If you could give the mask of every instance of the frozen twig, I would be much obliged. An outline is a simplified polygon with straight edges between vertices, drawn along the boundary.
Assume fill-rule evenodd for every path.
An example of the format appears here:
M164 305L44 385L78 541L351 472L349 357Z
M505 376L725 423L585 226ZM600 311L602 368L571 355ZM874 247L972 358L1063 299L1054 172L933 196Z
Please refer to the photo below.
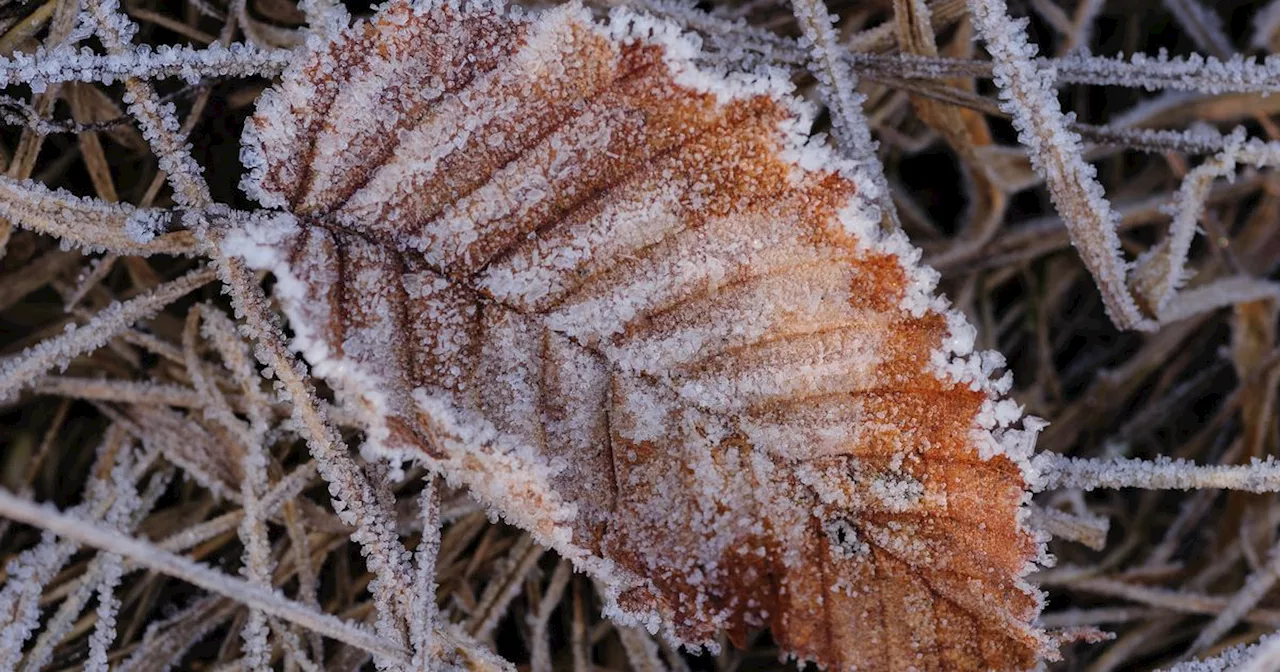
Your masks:
M1280 662L1280 635L1274 633L1264 636L1256 643L1239 645L1228 648L1215 656L1198 660L1185 661L1164 669L1164 672L1240 672L1244 670L1251 672L1266 672L1276 669Z
M1095 515L1073 515L1057 509L1036 506L1031 509L1030 524L1034 527L1049 533L1055 537L1077 542L1095 550L1102 550L1105 546L1110 525L1107 518Z
M114 531L17 497L5 490L0 490L0 516L47 530L70 540L130 559L147 568L228 597L246 605L401 664L408 664L408 659L403 649L372 634L353 624L314 610L284 597L274 590L223 574L186 558L168 553L147 542L121 535Z
M236 457L240 449L230 451L202 425L188 415L161 407L131 406L122 413L104 406L99 406L100 412L111 418L151 449L163 455L217 497L240 502L239 484L240 472Z
M1122 623L1148 619L1159 612L1155 608L1143 607L1124 606L1126 607L1104 607L1089 609L1066 609L1044 613L1041 617L1040 622L1045 628L1067 628L1098 625L1112 623Z
M1235 50L1230 39L1226 36L1221 19L1215 11L1200 4L1199 0L1164 0L1164 4L1178 23L1196 43L1200 49L1220 58L1228 58Z
M160 672L169 668L165 661L178 661L192 646L214 629L230 619L241 607L234 601L214 594L194 601L189 605L166 619L154 622L147 627L140 644L133 654L119 665L115 672Z
M156 547L164 551L175 553L182 552L235 529L243 518L243 509L224 514L211 520L180 531L156 543ZM286 502L294 499L316 474L315 464L313 462L296 469L276 484L263 501L263 509L272 516ZM83 593L83 601L87 601L95 579L91 569L66 591L70 594ZM125 575L139 569L138 563L125 559L123 567ZM56 598L58 590L47 595ZM68 622L68 630L72 624Z
M107 251L115 254L147 256L155 254L196 255L198 245L190 232L178 231L142 240L131 233L137 230L153 231L172 218L172 212L160 209L142 209L124 204L115 204L95 199L78 197L62 190L51 190L38 183L28 180L20 181L0 175L0 217L19 227L58 238L63 244L77 246L90 251Z
M543 595L536 613L530 617L532 648L530 665L532 672L552 672L552 662L547 630L552 613L561 602L565 591L573 574L572 563L562 559L557 566Z
M99 593L99 610L102 610L104 590L109 599L114 599L108 586L117 586L126 572L123 561L118 555L102 553L95 557L58 609L48 621L33 647L24 661L23 672L36 672L44 668L54 654L54 649L72 629L77 618L95 591ZM151 513L157 502L171 482L174 469L169 468L152 477L129 521L125 522L120 531L124 533L133 533L146 515ZM118 490L134 490L131 484L125 486L116 486Z
M1213 281L1199 287L1182 290L1173 296L1161 313L1161 322L1166 324L1175 322L1224 307L1261 300L1280 300L1280 284L1245 276L1234 276Z
M377 577L370 587L378 601L391 605L407 616L412 603L410 587L412 583L408 555L399 539L391 512L380 507L374 490L347 452L345 443L329 421L300 365L287 351L276 314L272 311L251 272L236 258L221 259L224 280L232 289L236 309L245 320L245 333L257 341L256 355L281 383L281 394L285 400L293 402L293 418L305 438L322 476L329 485L329 492L341 520L356 529L351 539L366 548L368 567ZM393 633L384 631L383 636L391 637Z
M267 459L264 447L260 441L246 447L242 464L244 478L241 487L245 515L240 527L240 535L245 545L244 560L248 578L252 582L265 586L270 585L274 565L260 498L267 488ZM256 610L251 612L244 629L244 637L246 641L246 654L251 669L269 669L270 650L267 641L267 626L264 613Z
M208 401L204 411L206 417L222 426L233 437L239 437L242 457L240 492L244 515L239 528L239 533L244 546L244 570L249 582L269 587L274 566L261 500L268 487L265 419L260 407L251 410L253 421L248 425L235 416L221 391L204 373L205 365L197 353L196 334L206 310L212 315L219 314L216 308L196 306L188 314L186 327L183 332L183 346L188 371L196 387ZM244 641L244 665L254 672L270 669L271 650L268 641L269 630L266 615L258 610L251 610L242 630ZM254 374L248 368L244 353L239 350L238 341L232 343L221 343L220 351L226 364L241 381L248 394L257 390L248 377ZM250 406L262 404L261 399L254 399Z
M304 672L322 672L322 668L308 657L304 649L301 639L293 629L283 623L278 619L272 618L269 622L270 628L280 642L286 654L286 669L291 669L294 664Z
M1154 54L1135 53L1127 56L1094 56L1075 52L1060 58L1034 58L1034 65L1057 85L1070 84L1129 87L1150 91L1167 90L1186 91L1209 95L1280 92L1280 56L1269 56L1260 59L1236 54L1224 59L1198 54L1171 56L1161 51ZM662 0L645 0L643 7L699 32L718 50L729 54L753 53L774 63L798 70L808 68L812 55L799 41L737 21L729 20L674 2ZM956 78L992 78L995 64L986 61L858 51L844 46L838 54L853 72L907 79L942 80ZM1095 8L1102 3L1090 2Z
M144 44L116 55L100 55L89 50L64 46L51 49L42 48L32 53L15 53L7 58L0 58L0 89L22 82L39 91L49 84L76 81L109 84L129 78L146 79L180 78L192 84L206 77L276 77L288 64L294 54L287 49L265 50L239 43L224 46L214 43L204 48L164 45L154 48Z
M1145 605L1179 613L1216 615L1228 607L1229 598L1215 595L1208 595L1187 590L1175 590L1134 583L1107 577L1092 577L1070 582L1069 587L1074 590L1126 599ZM1276 610L1253 610L1245 618L1270 625L1275 625L1280 616Z
M1040 491L1063 488L1078 488L1083 490L1131 488L1154 490L1184 490L1216 488L1258 493L1280 492L1280 460L1258 460L1242 465L1197 465L1189 461L1160 457L1150 460L1125 458L1095 459L1067 457L1053 453L1042 453L1033 460L1035 468L1041 476L1035 487Z
M666 666L662 664L659 654L659 647L644 629L635 627L619 626L616 630L631 668L637 672L666 672Z
M795 15L804 35L802 43L810 52L812 72L820 84L824 100L831 112L833 129L839 147L848 155L865 163L867 153L875 149L862 108L866 98L856 91L857 81L852 71L840 56L843 52L833 26L836 17L832 16L822 0L798 0L793 3Z
M1072 241L1099 289L1109 317L1121 329L1155 329L1156 322L1141 311L1129 292L1126 280L1127 268L1117 232L1118 217L1105 197L1094 167L1083 160L1083 148L1079 135L1066 128L1071 119L1062 113L1054 85L1054 77L1035 63L1036 50L1026 39L1026 21L1015 21L1009 17L1003 0L969 0L975 27L995 62L994 76L1003 101L1002 107L1012 115L1021 142L1028 150L1034 167L1045 179L1054 202L1066 225Z
M157 547L167 552L179 552L195 546L200 543L236 528L244 516L243 510L230 512L211 520L178 532L157 543ZM283 479L279 481L263 499L262 508L266 515L273 515L286 502L295 499L315 476L317 470L315 462L310 462L296 469Z
M267 428L270 400L261 388L262 378L255 366L250 348L240 336L233 322L220 310L206 304L201 311L203 336L212 343L235 380L240 384L244 397L245 412L250 422L250 429L255 440L262 440Z
M186 386L148 381L117 380L81 377L46 375L36 380L31 387L34 393L86 400L103 401L124 404L160 405L195 409L202 408L206 402L201 396Z
M15 669L23 644L39 622L38 597L45 586L80 547L76 540L58 536L46 530L38 544L15 557L6 567L7 579L0 594L0 669ZM142 504L134 484L152 463L155 453L149 453L136 460L131 448L121 443L119 431L112 429L99 446L95 463L95 472L108 471L106 477L92 478L86 489L84 500L77 508L92 520L105 519L116 535L128 529L128 520Z
M1187 278L1186 262L1196 230L1214 181L1218 178L1233 176L1238 162L1263 167L1280 163L1280 150L1274 144L1247 139L1243 128L1239 128L1226 139L1224 148L1220 153L1189 172L1182 182L1170 210L1173 215L1169 236L1138 259L1131 275L1130 282L1138 298L1149 312L1165 322L1190 316L1193 312L1217 308L1212 297L1218 296L1230 300L1233 291L1241 293L1242 298L1231 302L1256 300L1249 289L1261 283L1244 284L1237 280L1234 284L1219 285L1212 293L1202 287L1199 294L1179 297L1180 306L1172 306L1177 291ZM1273 287L1270 292L1275 295L1277 288Z
M125 91L123 98L129 112L137 121L144 138L152 148L158 160L159 167L167 176L174 188L174 198L179 204L191 207L205 207L211 202L201 169L189 152L185 140L180 134L174 105L161 100L150 83L134 77L126 77L124 81ZM117 0L86 0L86 9L95 22L97 35L109 52L120 54L132 51L131 41L138 27L120 11Z
M120 583L123 574L122 559L118 554L104 553L101 558L97 591L97 621L89 641L89 652L85 667L86 672L105 672L109 670L108 651L116 636L116 619L120 601L115 592ZM123 463L113 471L113 490L117 499L116 503L106 517L105 522L122 533L130 532L134 526L128 521L142 505L132 478L126 474Z
M1238 55L1223 60L1198 54L1174 58L1161 51L1154 55L1136 53L1126 57L1096 56L1071 56L1060 59L1040 59L1038 65L1055 73L1059 83L1105 86L1121 86L1152 91L1164 90L1185 91L1208 95L1220 95L1230 93L1271 93L1280 91L1280 56L1269 56L1261 60Z
M526 577L545 550L534 542L526 533L513 547L504 560L505 568L501 575L490 582L481 596L478 604L467 626L468 633L480 640L487 639L514 598L519 595Z
M859 184L857 198L863 201L865 216L877 222L885 215L896 224L897 218L883 170L876 152L877 147L862 109L866 97L856 90L857 78L843 57L844 49L839 43L833 24L834 19L823 0L793 0L793 9L804 36L800 44L810 52L810 69L819 83L823 98L831 114L833 131L839 148L853 164L852 171Z
M39 375L52 368L65 366L77 357L101 347L136 322L154 315L170 303L213 280L215 275L210 269L201 268L126 302L114 304L96 314L90 321L61 335L43 341L0 363L0 399L7 398L35 381Z
M1280 544L1272 548L1267 562L1257 571L1249 575L1245 583L1230 600L1226 607L1217 614L1213 620L1198 633L1188 652L1192 654L1198 653L1213 645L1232 628L1271 591L1280 576Z
M404 623L408 621L410 574L408 556L395 531L393 512L382 510L367 480L346 451L345 443L325 416L306 375L285 346L277 318L252 273L237 259L219 256L215 260L221 280L229 287L234 308L243 319L247 334L258 342L257 357L276 375L294 406L294 417L328 484L341 520L357 529L351 538L366 549L368 567L376 576L370 588L379 603L393 606L399 612L389 619L379 619L379 623ZM161 102L150 83L134 78L125 79L125 100L173 188L175 201L192 210L191 222L198 238L211 247L216 247L218 232L209 228L210 218L202 211L213 206L209 190L180 130L173 105ZM117 0L88 0L88 7L98 25L98 35L108 50L118 53L125 52L137 27L119 11ZM400 646L406 633L384 628L379 634Z
M1280 28L1280 0L1271 0L1266 7L1258 11L1254 17L1254 31L1251 42L1252 46L1264 49L1270 48L1274 36Z
M426 671L436 666L432 656L432 633L437 616L436 597L436 561L441 546L439 496L435 477L428 476L423 490L419 497L420 516L422 523L421 541L415 554L414 601L415 607L412 611L409 626L411 647L413 652L413 669Z

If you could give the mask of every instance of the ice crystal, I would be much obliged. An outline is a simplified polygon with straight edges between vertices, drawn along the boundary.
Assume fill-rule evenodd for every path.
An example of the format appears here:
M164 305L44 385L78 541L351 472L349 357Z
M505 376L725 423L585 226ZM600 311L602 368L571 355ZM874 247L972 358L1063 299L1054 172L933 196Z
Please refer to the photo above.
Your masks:
M489 3L390 3L371 19L312 42L276 87L263 94L244 134L245 191L275 213L241 220L222 240L221 252L273 273L300 352L366 422L366 453L422 461L597 579L616 621L662 629L680 643L714 648L719 631L741 645L749 629L767 627L788 654L832 668L1024 668L1056 653L1034 623L1040 595L1022 577L1043 549L1023 523L1033 428L1017 431L1018 407L1000 400L1010 381L990 379L1003 360L974 350L974 329L932 292L936 279L901 233L883 234L866 212L864 167L845 164L807 134L808 111L777 72L719 73L699 69L697 45L662 21L622 11L601 26L574 4L527 16Z
M103 55L86 48L63 46L52 49L40 48L31 53L17 53L8 58L0 58L0 87L6 87L18 82L26 83L39 93L51 84L70 81L99 82L108 84L131 77L177 77L192 83L198 82L201 77L257 75L281 70L288 64L290 52L285 50L267 51L237 43L226 46L215 43L204 49L181 47L140 45L120 54Z

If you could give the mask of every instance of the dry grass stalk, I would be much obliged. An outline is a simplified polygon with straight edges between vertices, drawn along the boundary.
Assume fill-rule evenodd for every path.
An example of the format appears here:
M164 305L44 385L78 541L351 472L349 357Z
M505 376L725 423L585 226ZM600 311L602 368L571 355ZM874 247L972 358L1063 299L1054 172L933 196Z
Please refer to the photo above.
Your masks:
M209 657L217 669L511 668L502 656L535 669L687 669L686 657L642 631L601 617L610 595L517 529L489 522L467 492L369 458L368 412L317 386L295 356L261 277L223 247L226 235L273 222L230 188L242 170L234 151L247 106L302 53L349 25L347 9L330 2L204 0L130 5L54 0L0 11L0 167L0 414L0 554L9 560L0 594L0 662L18 669L159 669ZM1136 2L1132 21L1117 22L1115 3L1032 1L1025 24L1002 1L709 3L702 9L652 0L625 4L651 10L702 36L708 51L690 58L719 68L770 67L815 91L819 122L851 160L859 221L896 218L941 272L942 285L977 328L977 343L1003 351L1017 380L1011 396L1053 423L1041 439L1030 525L1049 536L1060 566L1033 575L1052 600L1035 627L1053 629L1066 658L1053 669L1272 669L1278 654L1274 585L1278 523L1276 389L1280 376L1274 275L1280 256L1275 148L1280 84L1280 3L1248 10L1245 24L1201 0ZM773 664L780 642L753 632L696 664L755 670ZM185 601L165 574L135 570L159 567L212 592ZM187 297L216 277L231 296ZM972 30L990 56L973 53ZM68 514L30 505L52 500ZM1155 36L1150 25L1178 26Z

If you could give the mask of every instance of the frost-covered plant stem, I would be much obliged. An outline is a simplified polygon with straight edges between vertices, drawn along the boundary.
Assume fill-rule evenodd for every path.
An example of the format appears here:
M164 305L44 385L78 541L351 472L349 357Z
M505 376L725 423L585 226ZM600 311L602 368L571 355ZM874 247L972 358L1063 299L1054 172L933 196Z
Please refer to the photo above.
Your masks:
M216 43L201 49L186 46L162 46L154 49L147 45L141 45L124 52L107 56L68 46L47 49L41 48L31 53L16 53L7 58L0 58L0 89L22 82L39 91L51 84L74 81L110 84L120 80L148 80L176 77L193 84L206 77L276 76L286 67L292 55L291 51L283 49L265 50L239 43L224 46Z
M803 33L802 46L807 47L811 57L809 69L818 81L822 96L830 112L833 131L839 148L846 157L853 162L855 177L859 178L860 192L858 198L870 201L897 226L897 216L881 163L876 153L878 146L871 134L868 123L862 109L866 97L856 91L857 79L844 56L845 50L839 43L834 27L835 17L830 14L823 0L792 0L794 13ZM872 187L876 193L868 194L861 192Z
M174 199L187 207L203 207L211 202L207 186L203 181L200 168L190 153L184 138L179 135L179 126L174 105L162 101L150 83L134 76L124 79L125 93L123 99L132 115L137 119L143 136L151 146L158 160L159 167L167 176L174 189ZM137 30L136 25L120 11L117 0L86 0L86 9L96 22L96 34L109 52L123 54L132 50L131 41Z
M114 254L146 256L161 254L193 256L197 253L196 242L190 232L179 231L143 240L131 235L131 230L154 228L171 217L172 212L78 197L62 190L52 190L34 181L14 179L0 175L0 217L20 227L56 238L65 244L81 247L88 251L106 251Z
M504 560L505 568L502 574L489 583L481 596L467 628L469 634L481 640L488 639L508 605L520 592L524 585L524 579L545 550L534 542L530 536L524 535L511 549Z
M221 391L204 373L204 363L196 351L196 333L198 324L205 321L205 308L196 305L188 314L187 325L183 333L183 349L186 354L187 368L196 387L207 400L205 415L224 427L232 437L240 437L242 451L241 470L243 474L240 491L244 514L239 531L244 547L244 572L250 582L269 587L275 566L271 551L261 499L269 487L268 460L265 445L266 424L261 410L266 403L249 377L253 375L237 343L216 342L225 366L231 370L244 389L251 421L248 425L235 416ZM266 616L260 611L252 610L242 630L244 641L244 664L251 670L269 670L271 653L268 637L269 631ZM209 315L220 315L216 309L208 307Z
M416 552L414 595L415 605L409 625L414 669L426 671L434 667L431 651L433 630L436 619L436 592L437 558L441 545L439 499L435 476L428 475L424 489L419 497L420 518L423 526L419 546Z
M215 276L210 269L200 268L134 299L106 307L84 325L52 338L47 339L0 364L0 399L7 398L31 383L47 370L66 365L78 356L103 346L123 330L140 320L148 318L184 295L212 281Z
M1244 584L1227 605L1207 626L1198 633L1188 652L1192 654L1199 653L1215 643L1230 630L1272 590L1280 576L1280 544L1272 548L1266 563L1248 577ZM1245 539L1240 539L1243 544L1250 543Z
M257 342L255 354L280 382L282 397L293 404L293 419L304 437L334 500L334 507L343 522L356 528L350 538L365 549L369 569L377 577L370 587L379 603L401 616L401 622L407 622L412 601L410 586L412 582L407 553L400 541L389 512L382 509L370 484L346 451L345 443L321 410L314 392L300 365L287 350L278 321L250 270L237 259L224 256L221 260L222 279L232 290L233 305L244 321L246 334ZM383 637L396 636L396 641L403 642L402 633L384 632Z
M1163 4L1170 12L1179 25L1186 31L1201 50L1220 58L1227 58L1235 51L1230 39L1226 36L1221 19L1216 12L1203 6L1198 0L1164 0Z
M794 0L793 5L795 15L804 35L802 45L808 47L811 58L811 70L819 82L824 100L831 112L833 131L840 149L856 160L867 161L867 154L874 151L875 144L861 109L866 97L856 91L857 81L851 69L841 56L844 50L839 43L833 24L834 18L822 0Z
M39 543L11 560L5 569L9 577L0 593L0 669L15 669L24 643L39 622L38 600L45 586L80 548L76 540L58 536L46 530ZM158 497L155 487L149 488L148 503L139 498L135 484L153 462L157 454L151 451L136 458L133 449L123 443L121 433L111 428L97 450L94 473L109 471L109 476L92 478L85 491L84 502L76 508L94 521L105 520L117 534L130 530L129 518L140 508L149 509ZM152 479L152 485L167 484L167 477L159 476Z
M208 217L196 216L188 220L215 260L221 279L230 290L233 305L259 346L255 354L274 373L293 402L295 417L327 483L340 519L357 529L351 538L366 550L368 567L377 577L370 587L382 609L396 615L390 622L404 624L409 618L411 574L406 551L401 544L389 512L380 508L372 489L351 458L341 437L324 416L301 368L285 346L279 325L253 275L239 260L217 254L218 233L210 228ZM212 205L211 195L180 131L173 106L162 103L149 83L133 78L125 80L126 101L173 187L175 200L193 211L203 212ZM119 12L115 0L89 0L89 8L97 21L99 35L107 49L119 53L124 51L137 27ZM381 628L380 635L401 645L406 634L398 628Z
M1128 265L1123 256L1117 230L1118 217L1105 197L1093 166L1084 161L1081 137L1067 127L1070 119L1062 113L1055 91L1053 74L1037 66L1035 61L1036 49L1027 41L1025 21L1014 21L1008 15L1004 0L969 0L974 25L995 62L993 74L1003 100L1002 109L1011 114L1021 142L1027 148L1036 171L1045 179L1054 202L1066 225L1072 241L1100 291L1108 314L1118 328L1152 330L1157 326L1154 320L1143 314L1129 292L1127 282Z
M1280 492L1280 460L1256 460L1246 465L1197 465L1189 461L1160 457L1150 460L1126 458L1096 459L1066 457L1055 453L1043 453L1033 458L1034 468L1041 475L1035 487L1040 491L1064 488L1077 488L1082 490L1132 488L1152 490L1184 490L1218 488L1257 493Z
M36 672L44 668L54 654L54 649L73 628L76 619L95 591L99 594L99 619L103 608L103 594L111 596L111 587L117 586L127 572L124 560L116 554L104 553L94 558L69 594L46 624L44 629L24 661L23 672ZM146 491L127 526L120 531L131 534L151 511L172 480L173 468L169 469L151 479Z
M1178 289L1187 280L1186 262L1198 223L1214 181L1218 178L1232 176L1239 162L1262 167L1280 162L1280 147L1256 139L1247 140L1244 128L1238 128L1226 139L1223 151L1190 171L1183 180L1170 211L1173 216L1168 235L1163 241L1139 258L1131 277L1131 284L1150 312L1163 320L1174 311L1170 310Z
M1153 55L1138 53L1126 56L1092 56L1078 51L1061 58L1036 58L1033 63L1042 71L1055 77L1055 83L1130 87L1149 91L1168 90L1186 91L1209 95L1232 93L1280 93L1280 56L1274 55L1259 59L1234 54L1225 60L1200 54L1171 57L1162 51ZM665 17L701 34L719 52L743 58L763 57L772 63L799 70L808 68L812 58L810 51L796 40L745 23L694 9L683 3L664 0L640 0L631 4ZM921 79L932 80L992 76L993 64L986 61L885 53L896 38L892 24L883 24L884 31L889 43L869 51L844 44L837 53L854 73L886 73L900 79ZM1096 11L1102 2L1081 3L1081 10ZM1275 11L1276 22L1280 24L1280 11Z
M147 568L228 597L249 606L403 665L409 662L402 648L370 633L358 626L327 614L321 613L286 598L274 590L223 574L186 558L165 552L150 544L20 498L0 488L0 516L37 527L84 545L128 558Z

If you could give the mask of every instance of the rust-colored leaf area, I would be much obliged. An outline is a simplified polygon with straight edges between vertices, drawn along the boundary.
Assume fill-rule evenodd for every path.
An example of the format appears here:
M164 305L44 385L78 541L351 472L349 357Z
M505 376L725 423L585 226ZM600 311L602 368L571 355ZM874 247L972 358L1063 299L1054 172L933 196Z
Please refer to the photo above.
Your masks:
M1009 382L988 380L999 359L972 353L972 328L933 294L933 277L900 234L884 235L856 204L857 182L819 142L808 143L802 107L776 78L699 71L690 44L661 22L619 12L604 26L574 6L526 16L483 5L395 3L311 50L262 101L245 134L246 189L275 211L229 234L225 250L273 273L300 352L368 422L367 451L425 462L600 581L613 618L663 629L686 645L710 645L721 630L739 644L752 629L769 629L782 651L831 669L1025 669L1052 652L1036 626L1039 594L1021 578L1041 552L1038 540L1018 521L1026 490L1026 434L1007 426L1020 415L1002 396Z

